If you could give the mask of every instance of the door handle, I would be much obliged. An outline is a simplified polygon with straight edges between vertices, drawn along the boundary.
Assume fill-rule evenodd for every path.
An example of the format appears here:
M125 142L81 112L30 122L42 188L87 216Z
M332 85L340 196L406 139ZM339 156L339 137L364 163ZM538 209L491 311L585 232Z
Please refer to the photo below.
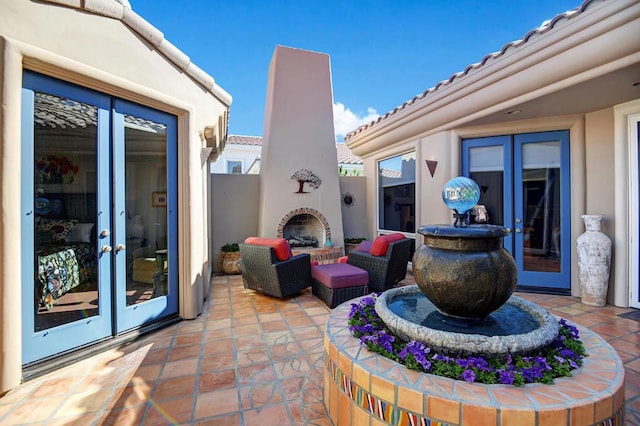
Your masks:
M118 244L116 248L116 252L124 251L126 248L125 244L119 243L121 244Z
M112 251L112 247L108 245L106 245L102 246L102 250L101 248L102 253L108 253Z
M516 233L520 233L523 231L519 228L516 228L515 231Z
M521 223L522 222L520 218L516 218L515 221L517 223Z

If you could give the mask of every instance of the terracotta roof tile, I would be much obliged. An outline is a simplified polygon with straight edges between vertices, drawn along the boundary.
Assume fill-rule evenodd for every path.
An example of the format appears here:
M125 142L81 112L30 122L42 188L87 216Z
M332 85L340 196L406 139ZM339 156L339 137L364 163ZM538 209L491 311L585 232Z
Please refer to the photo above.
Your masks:
M531 38L548 32L552 30L558 21L571 19L585 11L592 3L601 2L606 0L585 0L580 6L572 10L559 14L552 19L544 22L541 26L526 33L521 39L507 43L498 51L484 56L480 62L469 65L463 71L452 74L448 79L441 81L434 86L415 96L410 100L406 102L374 120L359 127L345 135L345 140L348 140L356 135L395 114L406 109L417 101L428 96L429 94L449 85L456 80L464 77L482 67L489 62L497 59L507 53L509 50L518 48L527 43Z
M227 144L246 145L262 146L262 137L255 136L233 135L228 136Z

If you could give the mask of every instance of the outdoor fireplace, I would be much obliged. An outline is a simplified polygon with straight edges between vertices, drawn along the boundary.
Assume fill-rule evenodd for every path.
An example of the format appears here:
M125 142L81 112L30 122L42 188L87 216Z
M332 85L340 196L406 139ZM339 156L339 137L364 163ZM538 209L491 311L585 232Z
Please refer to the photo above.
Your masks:
M327 242L327 238L331 236L330 227L325 217L321 213L314 209L308 208L299 208L290 212L282 218L277 228L277 236L286 238L292 248L315 248L324 246Z

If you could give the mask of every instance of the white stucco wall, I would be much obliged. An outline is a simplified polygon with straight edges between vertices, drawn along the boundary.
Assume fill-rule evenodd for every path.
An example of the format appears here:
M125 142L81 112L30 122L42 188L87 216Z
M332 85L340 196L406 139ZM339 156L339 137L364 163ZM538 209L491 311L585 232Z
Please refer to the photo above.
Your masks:
M180 316L193 319L201 311L204 288L210 274L208 259L206 208L207 163L201 154L199 131L207 125L217 124L219 116L225 116L227 105L188 76L119 20L46 3L20 0L4 0L0 12L1 67L2 83L0 94L3 107L0 117L0 135L2 182L1 198L3 214L0 231L1 239L0 295L2 301L0 316L3 327L0 343L0 391L9 389L19 383L21 374L20 301L20 192L32 190L18 186L15 177L20 175L21 161L19 143L20 139L21 79L22 67L174 114L178 117L179 252ZM161 33L149 26L150 35L160 38ZM114 6L121 15L129 12ZM186 61L189 66L186 55L179 58ZM231 100L222 95L227 103Z
M218 274L221 270L221 262L220 247L227 243L241 243L248 237L258 235L258 222L259 200L260 180L258 175L211 174L210 196L211 232L209 243L213 261L212 269Z
M357 177L349 176L341 176L339 179L341 198L347 193L352 194L354 200L350 207L342 203L342 210L343 230L345 238L353 238L362 237L370 239L374 236L370 234L368 224L368 217L376 212L367 209L366 197L367 183L368 178L361 176Z

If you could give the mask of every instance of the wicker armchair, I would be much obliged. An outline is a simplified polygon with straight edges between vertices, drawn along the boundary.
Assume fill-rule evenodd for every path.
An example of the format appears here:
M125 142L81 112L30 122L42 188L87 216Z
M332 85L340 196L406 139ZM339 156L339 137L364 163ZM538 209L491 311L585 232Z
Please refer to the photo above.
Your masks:
M358 267L367 271L369 275L369 282L368 286L370 291L379 292L387 290L406 277L407 266L410 256L411 240L406 238L401 240L389 243L389 247L385 256L374 256L369 253L353 250L348 253L348 259L347 263Z
M247 244L239 244L241 256L241 272L245 288L252 289L258 292L279 298L283 298L294 295L311 285L310 254L302 254L291 256L288 260L278 261L273 247Z

